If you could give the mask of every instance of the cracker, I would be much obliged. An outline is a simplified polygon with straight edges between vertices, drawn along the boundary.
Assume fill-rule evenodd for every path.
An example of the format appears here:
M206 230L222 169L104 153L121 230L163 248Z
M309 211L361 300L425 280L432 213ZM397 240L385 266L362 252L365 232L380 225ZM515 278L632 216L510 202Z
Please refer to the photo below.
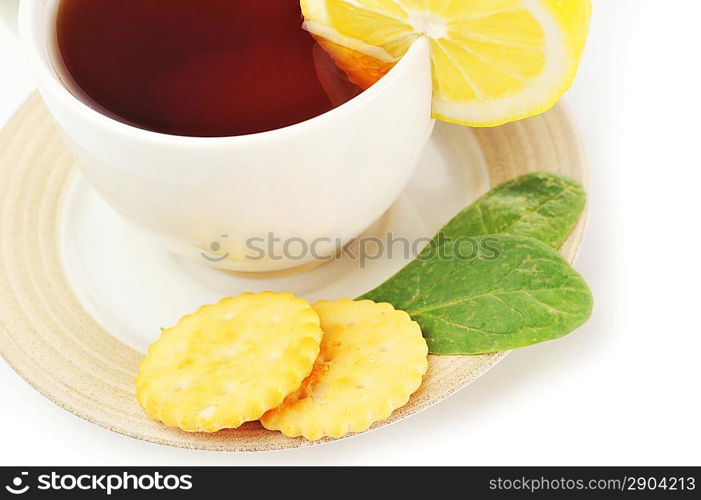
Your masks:
M137 398L150 417L167 425L192 432L212 432L225 428L236 428L245 422L259 419L266 411L279 405L287 395L297 390L311 371L319 353L322 334L318 315L307 302L290 294L262 293L246 293L236 298L227 298L214 305L208 305L181 319L177 325L164 331L159 340L152 344L141 364L136 380Z
M427 370L427 346L419 327L405 312L396 310L388 303L376 303L368 300L358 301L344 299L333 302L321 301L314 305L324 331L320 353L311 375L306 379L299 390L287 397L281 406L266 413L260 422L268 429L280 431L288 437L303 436L311 441L326 437L339 438L349 433L366 431L374 422L387 419L394 410L406 404L411 394L418 389Z

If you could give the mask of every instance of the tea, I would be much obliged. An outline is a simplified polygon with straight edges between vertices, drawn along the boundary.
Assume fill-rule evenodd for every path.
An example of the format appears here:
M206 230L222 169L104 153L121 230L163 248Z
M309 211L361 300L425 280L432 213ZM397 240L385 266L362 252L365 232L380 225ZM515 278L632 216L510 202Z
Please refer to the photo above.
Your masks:
M173 135L211 137L240 135L268 131L300 122L324 113L349 100L360 92L333 63L302 26L302 18L298 0L60 0L57 23L58 48L65 67L68 87L87 103L106 115L141 128Z

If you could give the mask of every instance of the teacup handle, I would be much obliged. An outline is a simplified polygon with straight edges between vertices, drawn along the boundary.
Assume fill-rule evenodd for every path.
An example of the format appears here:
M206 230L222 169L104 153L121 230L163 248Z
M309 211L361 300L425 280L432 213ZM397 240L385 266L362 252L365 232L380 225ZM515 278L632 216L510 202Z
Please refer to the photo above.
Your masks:
M19 4L19 0L0 0L0 21L8 26L12 32L16 35L18 34L18 23L17 21Z

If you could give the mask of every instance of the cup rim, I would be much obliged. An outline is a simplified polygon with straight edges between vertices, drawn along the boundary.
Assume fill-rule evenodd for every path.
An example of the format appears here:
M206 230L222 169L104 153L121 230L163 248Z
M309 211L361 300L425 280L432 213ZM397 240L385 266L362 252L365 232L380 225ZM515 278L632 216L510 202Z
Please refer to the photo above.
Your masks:
M162 143L172 143L194 145L228 145L265 140L295 133L305 133L332 120L342 120L348 115L365 106L389 89L404 73L404 67L409 65L415 57L425 57L427 46L425 40L421 37L414 42L407 52L388 73L373 85L345 103L327 112L304 121L273 130L235 136L205 137L172 135L140 128L112 118L91 107L69 91L51 67L45 56L46 52L46 33L36 37L35 31L39 27L46 29L41 25L43 10L50 4L45 0L40 2L20 2L19 23L20 38L27 51L35 73L41 84L39 89L50 92L65 105L83 115L84 119L101 128L107 128L115 132Z

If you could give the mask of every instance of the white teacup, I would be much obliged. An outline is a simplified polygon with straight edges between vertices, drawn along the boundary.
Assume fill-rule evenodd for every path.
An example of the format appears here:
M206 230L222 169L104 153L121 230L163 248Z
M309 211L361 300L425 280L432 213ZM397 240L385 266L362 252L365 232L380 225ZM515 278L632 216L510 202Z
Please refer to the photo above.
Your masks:
M43 97L75 159L76 165L108 203L157 238L159 243L171 251L222 269L247 272L274 271L300 266L332 254L374 222L390 207L406 184L432 132L430 59L425 41L419 40L393 69L374 86L342 106L308 121L270 132L235 137L207 138L172 136L132 127L99 113L74 96L63 83L55 39L56 13L60 0L22 0L19 9L19 33ZM4 9L10 11L13 0L0 0Z

